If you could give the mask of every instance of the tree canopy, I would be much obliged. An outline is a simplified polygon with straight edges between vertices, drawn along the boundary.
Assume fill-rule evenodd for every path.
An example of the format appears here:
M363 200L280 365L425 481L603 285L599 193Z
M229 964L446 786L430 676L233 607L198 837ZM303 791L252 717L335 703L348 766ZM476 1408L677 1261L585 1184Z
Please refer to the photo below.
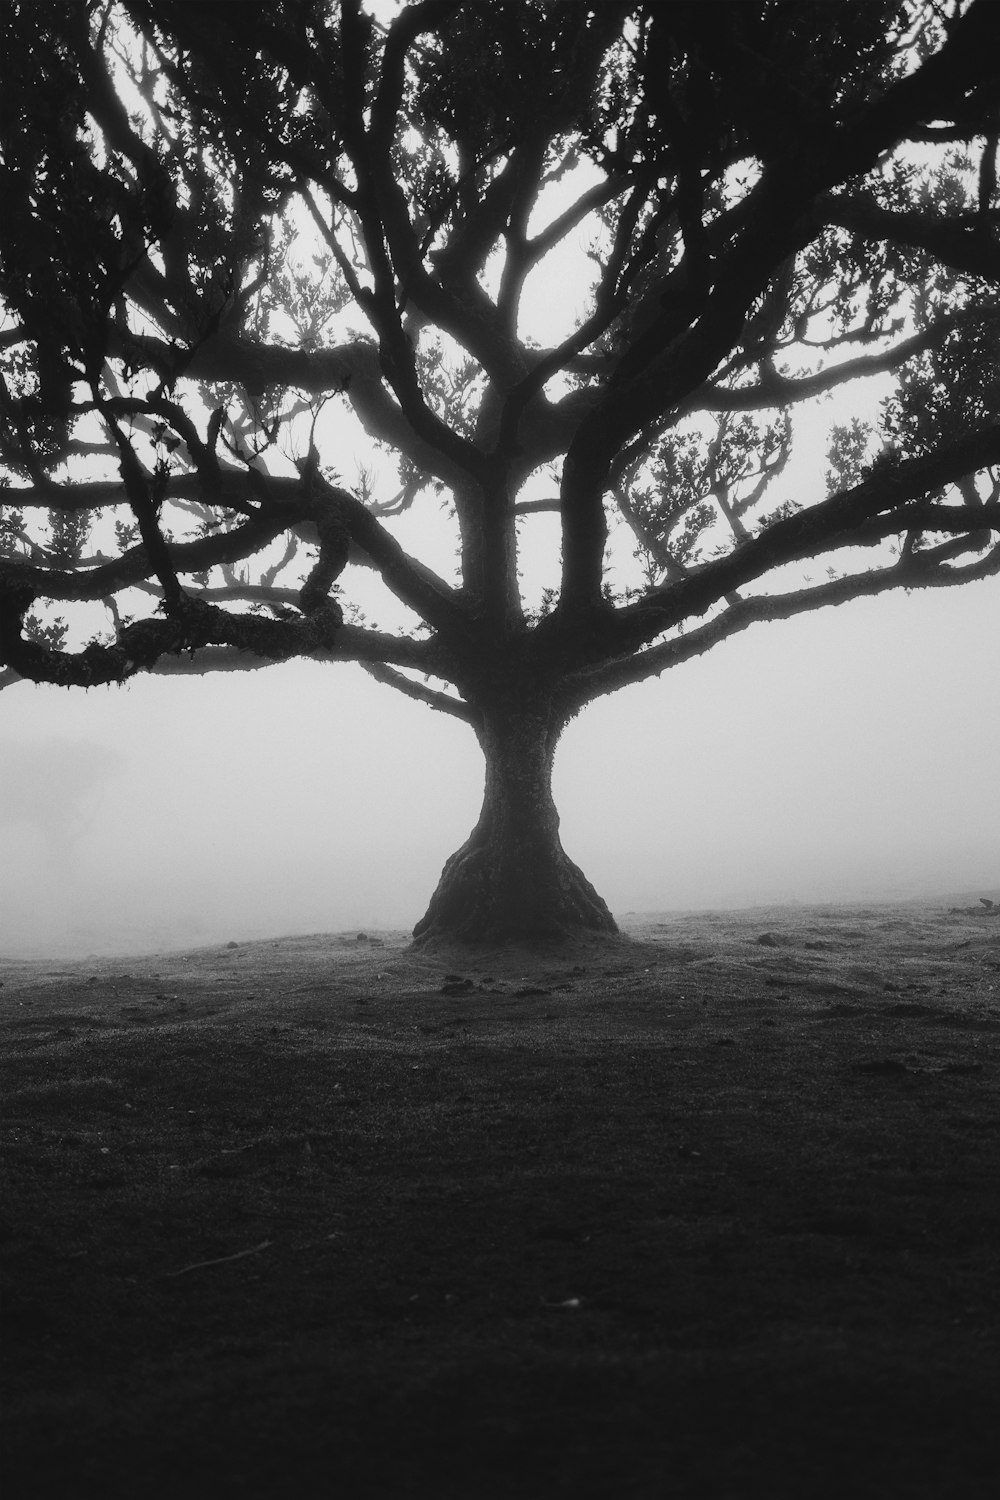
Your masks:
M750 625L889 590L950 586L1000 573L1000 201L997 193L1000 63L989 0L716 0L495 0L487 7L464 0L268 0L254 7L175 0L13 0L0 26L0 687L23 679L86 687L150 671L211 672L302 657L357 662L383 683L470 723L487 755L486 804L474 837L450 862L423 929L470 936L613 924L603 902L562 853L547 779L560 729L587 702L684 661ZM810 494L782 491L796 407L875 374L893 378L889 397L832 429L825 482ZM536 598L524 577L538 527L558 523L561 561ZM417 557L400 544L420 516L450 539ZM391 629L368 618L373 579L398 608ZM370 468L353 463L360 434L374 455Z

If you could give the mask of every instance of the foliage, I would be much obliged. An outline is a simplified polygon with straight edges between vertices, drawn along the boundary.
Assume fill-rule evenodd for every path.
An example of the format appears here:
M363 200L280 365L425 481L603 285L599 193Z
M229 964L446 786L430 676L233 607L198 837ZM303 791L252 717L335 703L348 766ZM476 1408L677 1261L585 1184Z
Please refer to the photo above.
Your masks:
M256 7L143 0L13 1L0 22L0 305L0 686L24 678L87 685L166 667L181 650L203 671L300 654L361 662L392 687L479 726L513 682L559 724L589 699L660 671L751 623L897 587L944 586L1000 572L997 139L1000 72L986 0L791 3L787 1L515 0L364 4L357 0L270 0ZM878 426L854 414L832 427L826 491L782 492L796 408L873 374L893 383ZM542 514L559 517L562 574L524 592L518 578ZM452 530L419 561L400 548L395 519L411 511ZM820 558L828 581L777 593L766 581ZM102 643L72 613L93 600L106 603L112 632ZM66 612L45 626L38 601Z

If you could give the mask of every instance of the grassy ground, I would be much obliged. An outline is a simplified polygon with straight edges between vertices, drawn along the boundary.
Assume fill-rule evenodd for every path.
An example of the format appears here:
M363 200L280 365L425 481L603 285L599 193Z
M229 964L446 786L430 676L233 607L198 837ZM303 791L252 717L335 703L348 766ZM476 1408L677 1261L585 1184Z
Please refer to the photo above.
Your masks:
M628 941L552 954L414 955L400 935L301 938L135 960L0 964L5 1129L2 1239L6 1499L207 1500L550 1497L913 1500L993 1496L1000 1458L1000 923L994 913L870 907L707 915L633 924Z

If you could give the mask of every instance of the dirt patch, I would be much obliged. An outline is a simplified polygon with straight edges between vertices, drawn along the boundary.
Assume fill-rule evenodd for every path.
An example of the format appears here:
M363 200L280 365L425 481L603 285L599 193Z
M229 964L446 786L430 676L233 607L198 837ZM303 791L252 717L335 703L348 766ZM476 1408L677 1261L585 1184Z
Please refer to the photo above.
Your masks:
M867 906L634 920L622 941L553 952L413 953L400 933L295 938L148 958L49 964L0 962L5 1144L0 1256L3 1279L7 1496L110 1497L527 1497L963 1497L993 1495L1000 1382L1000 926L995 913Z

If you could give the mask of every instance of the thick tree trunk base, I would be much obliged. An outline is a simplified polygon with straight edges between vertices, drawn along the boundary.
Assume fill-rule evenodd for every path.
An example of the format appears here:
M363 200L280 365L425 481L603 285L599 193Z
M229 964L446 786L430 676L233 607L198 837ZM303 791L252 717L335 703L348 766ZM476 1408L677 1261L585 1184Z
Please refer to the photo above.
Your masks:
M607 905L563 849L551 786L553 755L563 722L548 701L528 707L517 692L491 707L477 730L486 765L483 807L477 825L464 845L447 862L428 910L413 932L417 944L441 943L491 945L512 943L549 944L571 937L617 934L618 929Z
M546 851L546 857L534 864L528 850L514 869L475 833L447 862L426 914L414 929L414 940L419 946L453 942L471 945L493 945L515 943L550 944L585 935L617 935L618 927L604 900L561 848Z

